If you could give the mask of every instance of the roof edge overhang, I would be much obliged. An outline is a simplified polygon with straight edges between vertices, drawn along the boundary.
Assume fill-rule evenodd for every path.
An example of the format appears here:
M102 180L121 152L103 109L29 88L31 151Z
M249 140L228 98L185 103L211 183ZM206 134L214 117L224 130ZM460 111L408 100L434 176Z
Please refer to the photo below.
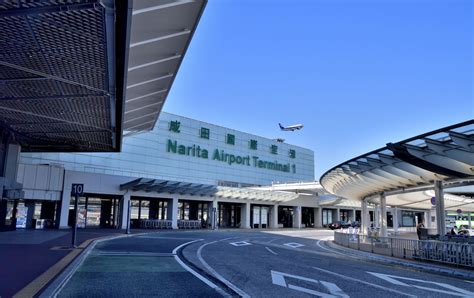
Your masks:
M326 179L331 179L330 174L339 170L344 172L348 175L347 171L342 170L347 168L358 171L357 175L368 171L361 167L361 160L366 159L371 159L371 156L378 154L384 154L383 151L392 151L394 158L407 163L424 171L430 172L448 185L452 184L456 186L465 185L471 185L474 181L474 176L447 168L439 164L428 162L411 154L404 146L410 146L408 143L419 140L424 140L431 136L443 133L456 133L451 130L469 126L474 124L474 120L469 120L432 131L401 141L394 143L389 143L384 147L380 148L358 156L337 165L331 168L324 173L319 180L321 185L329 192L339 196L345 197L344 195L335 193L326 187L325 183ZM429 187L434 187L430 184L435 180L431 178L422 183L415 185L384 187L376 191L368 191L363 196L364 198L371 197L378 194L393 194L405 192L412 192ZM363 183L369 184L375 181L371 176ZM469 136L472 141L472 130ZM372 167L371 170L378 168ZM364 199L360 197L357 199Z

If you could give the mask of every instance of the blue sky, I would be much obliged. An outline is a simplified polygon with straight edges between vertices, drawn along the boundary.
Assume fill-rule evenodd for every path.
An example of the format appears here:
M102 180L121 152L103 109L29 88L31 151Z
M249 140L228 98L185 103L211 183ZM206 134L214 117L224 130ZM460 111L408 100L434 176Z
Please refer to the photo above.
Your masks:
M289 143L309 148L315 151L315 179L330 168L353 157L384 146L388 142L399 141L432 130L474 118L473 77L473 1L467 0L282 0L209 0L200 22L163 110L271 138L282 137ZM285 124L304 123L304 129L298 132L280 132L278 122Z

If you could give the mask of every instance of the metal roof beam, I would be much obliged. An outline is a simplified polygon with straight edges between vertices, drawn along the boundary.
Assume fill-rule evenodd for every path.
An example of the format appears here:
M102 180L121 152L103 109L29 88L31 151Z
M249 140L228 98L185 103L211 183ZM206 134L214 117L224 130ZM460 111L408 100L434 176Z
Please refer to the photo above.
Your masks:
M178 6L185 4L192 3L195 1L193 0L178 0L170 3L153 6L141 9L134 10L132 14L135 15L136 15L153 11L155 11L171 7Z
M57 5L52 5L40 7L26 7L9 9L4 11L0 11L0 18L12 17L34 15L50 13L70 11L90 9L93 9L98 7L102 7L97 0L90 4L91 0L89 3L65 4Z
M453 142L466 149L472 152L474 152L474 135L470 135L468 136L464 134L451 131L450 130L449 135Z
M120 190L124 190L129 189L134 186L140 184L143 178L140 178L136 179L126 183L120 185Z

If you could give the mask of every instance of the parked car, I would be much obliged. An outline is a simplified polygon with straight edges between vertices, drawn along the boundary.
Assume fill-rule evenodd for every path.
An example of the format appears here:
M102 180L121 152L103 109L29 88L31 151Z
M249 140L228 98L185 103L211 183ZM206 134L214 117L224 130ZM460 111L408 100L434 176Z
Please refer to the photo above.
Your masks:
M333 230L336 229L347 228L351 226L350 224L344 221L336 221L338 222L334 222L329 225L329 228Z

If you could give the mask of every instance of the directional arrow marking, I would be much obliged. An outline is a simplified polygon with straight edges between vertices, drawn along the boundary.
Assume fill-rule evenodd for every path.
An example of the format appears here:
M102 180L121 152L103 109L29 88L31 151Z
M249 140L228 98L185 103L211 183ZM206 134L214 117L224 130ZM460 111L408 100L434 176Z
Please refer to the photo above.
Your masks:
M395 285L401 286L412 287L425 290L430 291L457 296L464 297L468 296L469 297L474 297L474 293L448 284L436 282L422 280L410 278L384 274L381 273L367 272L368 273ZM429 285L425 286L418 285L408 284L401 281L400 280L412 281ZM428 286L430 285L435 285L444 288L448 290L443 290L434 288Z
M273 284L277 285L316 296L326 298L349 298L349 296L342 291L336 284L328 282L316 280L305 277L294 275L289 274L271 270L272 282ZM285 277L291 278L322 285L328 290L329 294L290 284L286 283Z

